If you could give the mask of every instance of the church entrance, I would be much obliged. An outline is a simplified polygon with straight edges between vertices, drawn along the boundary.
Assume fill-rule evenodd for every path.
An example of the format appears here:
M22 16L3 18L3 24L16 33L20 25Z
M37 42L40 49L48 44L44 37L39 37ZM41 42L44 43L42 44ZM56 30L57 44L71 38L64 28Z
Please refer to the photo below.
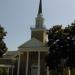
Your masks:
M36 65L32 65L31 70L31 75L38 75L38 66Z

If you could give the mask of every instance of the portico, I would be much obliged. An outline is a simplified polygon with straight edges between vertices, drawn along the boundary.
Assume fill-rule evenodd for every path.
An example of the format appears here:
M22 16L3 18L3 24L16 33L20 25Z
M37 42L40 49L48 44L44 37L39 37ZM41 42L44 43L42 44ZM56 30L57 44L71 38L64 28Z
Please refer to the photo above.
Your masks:
M21 52L21 55L20 55L20 61L19 61L19 64L20 66L19 66L19 73L18 74L22 75L21 70L24 69L25 71L24 71L25 72L24 74L26 75L33 75L34 74L34 75L41 75L42 74L42 75L48 75L48 70L45 64L45 57L47 53L48 48L47 47L42 47L42 48L24 48L24 49L20 49ZM25 66L25 69L24 68L22 68L22 64L27 65ZM24 57L22 58L22 56L26 56L26 58ZM26 62L26 63L23 63L23 62ZM24 58L26 59L24 60ZM25 54L27 54L25 55ZM21 63L22 63L22 64ZM44 73L44 74L43 74Z

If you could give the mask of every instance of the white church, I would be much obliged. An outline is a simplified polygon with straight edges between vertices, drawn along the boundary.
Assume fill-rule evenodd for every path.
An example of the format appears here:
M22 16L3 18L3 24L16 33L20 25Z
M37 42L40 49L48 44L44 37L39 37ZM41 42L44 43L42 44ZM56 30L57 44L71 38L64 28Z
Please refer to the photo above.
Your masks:
M47 32L48 32L44 25L44 20L42 12L42 1L40 0L39 8L38 13L36 18L35 27L33 28L31 28L31 39L20 46L19 47L19 51L18 49L19 54L18 67L17 71L17 75L49 75L46 73L48 73L46 65L45 58L48 52L47 41Z
M6 69L6 75L51 75L51 72L49 71L47 66L46 65L45 58L48 53L49 47L47 46L48 36L48 31L45 27L44 24L44 20L42 10L42 0L40 0L38 12L37 16L35 20L35 27L33 28L31 28L31 39L26 42L20 46L19 46L17 51L9 51L6 53L7 54L2 57L4 58L0 58L0 68L2 68ZM67 68L64 70L64 75L73 75L75 74L75 70L72 70L72 73L70 74Z
M42 12L42 0L40 0L38 12L36 19L35 26L34 28L31 28L31 39L20 46L19 47L17 51L8 51L6 55L5 54L3 58L0 58L0 61L3 61L0 63L0 67L6 68L7 70L7 75L48 75L49 72L46 66L45 58L48 52L47 41L48 34L47 36L48 31L45 27L44 24L44 20Z

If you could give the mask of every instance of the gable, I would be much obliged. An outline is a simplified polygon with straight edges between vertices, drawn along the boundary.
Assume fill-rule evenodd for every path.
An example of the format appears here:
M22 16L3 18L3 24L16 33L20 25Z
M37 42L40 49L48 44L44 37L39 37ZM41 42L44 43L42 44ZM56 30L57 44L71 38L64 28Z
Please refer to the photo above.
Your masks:
M34 38L32 38L32 39L28 41L20 46L18 47L21 48L33 48L44 47L45 45L40 41Z

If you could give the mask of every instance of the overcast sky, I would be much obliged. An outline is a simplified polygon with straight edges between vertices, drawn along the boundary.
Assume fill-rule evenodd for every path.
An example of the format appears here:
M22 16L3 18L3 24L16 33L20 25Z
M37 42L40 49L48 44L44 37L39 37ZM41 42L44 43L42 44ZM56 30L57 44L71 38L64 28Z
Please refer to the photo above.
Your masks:
M37 15L38 10L39 0L0 0L0 24L4 27L7 32L7 37L6 35L5 41L9 50L17 50L18 46L19 46L30 39L31 38L31 34L30 27L35 25L35 18ZM43 16L45 19L45 23L44 23L47 28L49 28L53 26L54 25L58 24L62 24L64 28L64 26L66 26L75 20L75 0L42 0L43 2Z

